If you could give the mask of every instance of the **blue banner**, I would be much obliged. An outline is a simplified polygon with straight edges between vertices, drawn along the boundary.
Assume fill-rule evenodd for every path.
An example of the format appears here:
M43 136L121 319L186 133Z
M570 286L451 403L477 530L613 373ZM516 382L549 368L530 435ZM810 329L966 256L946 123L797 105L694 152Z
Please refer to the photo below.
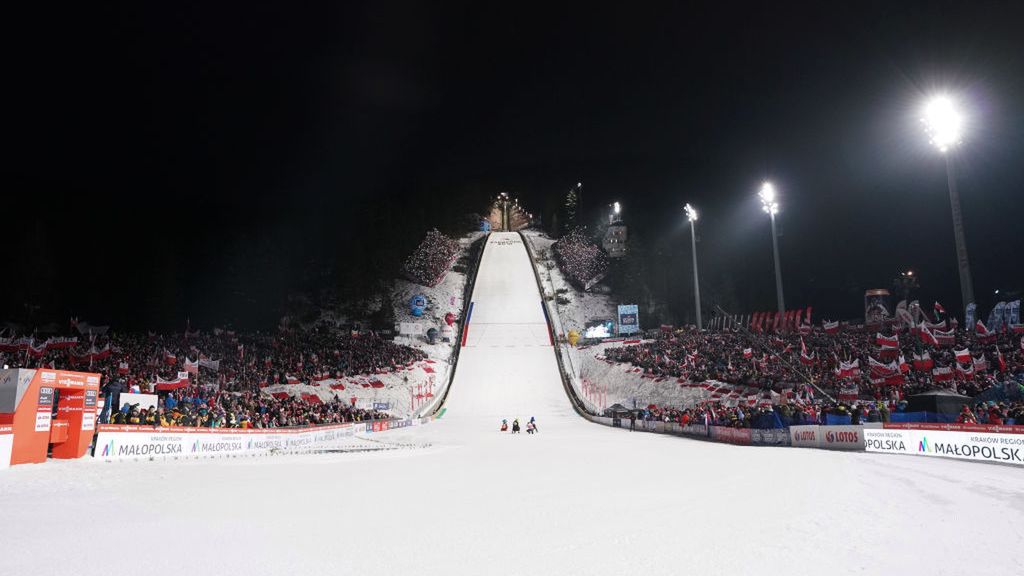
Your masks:
M1008 308L1009 319L1008 322L1011 326L1020 324L1020 312L1021 300L1016 300L1009 303Z
M638 305L618 305L618 312L619 335L624 335L635 334L639 332L638 309Z
M973 329L976 323L977 308L977 304L973 303L968 304L966 308L965 321L965 330L969 331Z

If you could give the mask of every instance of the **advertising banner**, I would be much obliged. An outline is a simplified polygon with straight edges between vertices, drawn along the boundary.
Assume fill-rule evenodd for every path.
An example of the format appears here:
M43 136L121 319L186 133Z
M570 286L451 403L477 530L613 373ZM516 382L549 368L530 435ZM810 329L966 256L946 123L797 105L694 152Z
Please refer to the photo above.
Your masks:
M817 425L799 425L789 427L791 446L798 447L819 448L819 431L821 427Z
M933 456L1009 464L1024 466L1024 434L1015 430L1011 433L989 431L994 427L963 425L922 425L910 427L888 427L881 429L865 430L868 451L898 453L925 456Z
M838 450L845 450L862 451L865 449L864 434L864 426L841 425L839 426L826 426L820 427L819 434L819 448Z
M869 452L876 452L900 454L913 454L912 447L912 439L909 430L869 429L865 429L864 434L866 450Z
M40 432L49 431L51 426L53 402L54 402L54 388L49 386L40 386L39 390L36 416L35 421L35 431Z
M790 432L782 427L777 429L750 429L751 443L755 445L782 446L786 446L790 445Z
M350 444L353 436L364 429L364 423L347 423L329 426L273 429L209 429L176 427L162 428L128 425L101 425L97 436L94 458L104 460L186 458L249 455L264 455L289 452L306 452L337 449L341 449ZM387 431L388 421L376 421L365 426L372 426L377 431ZM409 426L410 421L402 421L397 427Z
M0 469L5 469L10 466L13 444L13 426L11 425L4 424L0 426Z
M716 426L711 426L711 435L712 439L724 442L740 445L750 445L752 441L750 429L732 428Z
M618 305L618 312L619 336L624 335L635 334L639 332L638 309L638 305Z
M955 432L931 430L909 430L913 443L910 448L920 455L929 456L939 456L982 461L1003 463L1024 466L1024 434L1000 434L969 432Z

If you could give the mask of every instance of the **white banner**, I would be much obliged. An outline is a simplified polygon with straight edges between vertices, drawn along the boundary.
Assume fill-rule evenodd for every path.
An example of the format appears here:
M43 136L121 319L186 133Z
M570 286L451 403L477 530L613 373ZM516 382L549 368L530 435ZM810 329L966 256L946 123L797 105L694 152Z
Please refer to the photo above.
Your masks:
M399 322L399 333L403 335L424 335L424 326L422 323L412 322Z
M138 404L140 410L144 409L149 410L156 409L158 405L159 401L158 395L154 394L128 393L121 393L119 397L119 401L122 406L125 404L134 405Z
M0 425L0 470L9 468L12 454L13 438L13 426L9 425Z
M903 454L911 454L915 453L911 450L912 440L908 430L878 429L869 429L864 431L867 452L877 452Z
M885 429L871 431L868 442L868 450L873 451L944 457L1019 465L1024 467L1024 434L965 431L954 431L927 429Z
M367 431L368 421L327 426L268 429L210 429L177 427L163 428L129 425L101 425L96 440L94 458L103 460L189 458L246 455L265 455L287 452L310 452L341 449L351 445L353 435ZM378 431L387 430L388 421L374 421ZM412 421L394 421L393 428L412 425Z
M791 446L797 447L820 448L819 442L820 438L819 433L820 426L816 425L799 425L790 427Z

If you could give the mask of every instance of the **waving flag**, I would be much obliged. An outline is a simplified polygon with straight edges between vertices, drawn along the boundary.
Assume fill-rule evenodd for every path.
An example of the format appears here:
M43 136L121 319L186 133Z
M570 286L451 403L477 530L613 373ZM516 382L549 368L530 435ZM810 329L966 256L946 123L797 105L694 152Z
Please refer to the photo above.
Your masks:
M875 341L877 345L884 349L897 349L899 346L898 336L885 336L880 333L876 333Z
M913 369L919 371L926 371L932 369L934 363L927 351L920 355L916 354L913 355Z
M967 363L971 362L971 357L969 349L965 348L963 349L954 351L957 362L962 363Z
M823 328L826 333L831 335L839 333L839 322L835 321L831 322L825 321L823 324Z
M949 367L937 367L932 370L933 381L938 382L942 382L951 381L953 377L952 369Z
M979 342L986 343L994 342L996 338L996 333L987 329L984 323L980 319L976 321L975 327L976 331L976 336Z
M983 354L978 357L973 358L973 367L975 372L984 372L988 370L988 364L987 360Z

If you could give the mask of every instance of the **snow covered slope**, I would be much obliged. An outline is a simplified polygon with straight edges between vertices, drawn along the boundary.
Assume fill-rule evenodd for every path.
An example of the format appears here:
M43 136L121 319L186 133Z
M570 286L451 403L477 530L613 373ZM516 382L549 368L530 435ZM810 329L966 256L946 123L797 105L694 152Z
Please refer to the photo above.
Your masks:
M657 574L914 574L1020 573L1024 535L1024 480L1019 469L960 461L795 449L731 446L613 429L588 423L575 415L562 389L552 351L542 337L543 318L533 274L517 235L492 234L477 280L469 346L463 350L444 418L429 425L387 433L386 440L431 447L352 455L295 456L178 462L53 462L0 471L0 574L66 575L173 574L196 571L247 574L441 574L448 576L500 574L544 575ZM500 434L499 419L534 415L541 429L537 436Z

